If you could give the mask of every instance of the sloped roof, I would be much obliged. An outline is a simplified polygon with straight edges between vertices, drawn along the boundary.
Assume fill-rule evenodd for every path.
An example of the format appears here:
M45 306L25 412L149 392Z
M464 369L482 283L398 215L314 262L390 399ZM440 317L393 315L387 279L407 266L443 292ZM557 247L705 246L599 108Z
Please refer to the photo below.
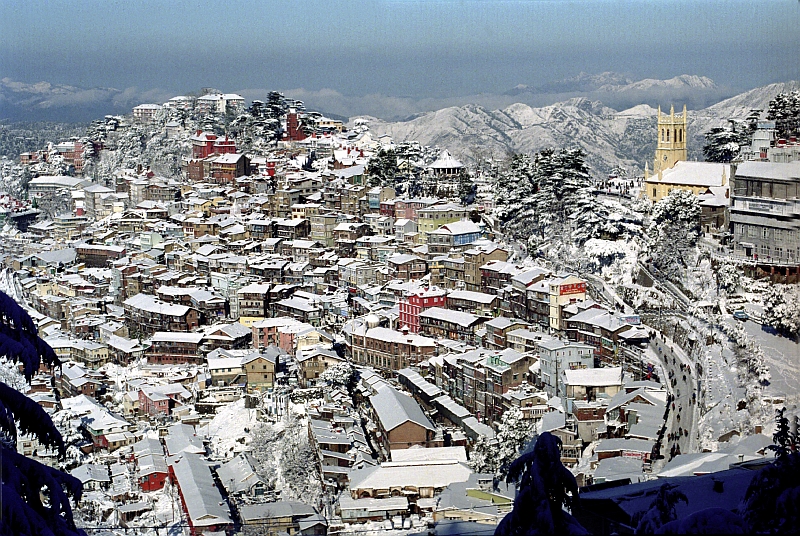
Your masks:
M388 432L407 422L412 422L428 430L435 431L435 426L427 417L413 398L401 393L391 386L384 382L379 382L375 387L375 393L369 397L373 408L384 430Z
M197 455L186 453L179 458L171 460L171 465L181 491L181 495L184 501L186 509L193 525L199 527L228 524L232 523L226 504L214 482L208 465Z

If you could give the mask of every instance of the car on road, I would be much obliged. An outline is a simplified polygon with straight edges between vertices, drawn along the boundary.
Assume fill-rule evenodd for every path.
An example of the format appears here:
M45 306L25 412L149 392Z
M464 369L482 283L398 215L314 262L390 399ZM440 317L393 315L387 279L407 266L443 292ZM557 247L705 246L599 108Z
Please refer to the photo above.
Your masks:
M746 312L742 310L738 310L740 311L736 311L733 313L733 317L738 320L745 321L749 319L750 318L747 312Z

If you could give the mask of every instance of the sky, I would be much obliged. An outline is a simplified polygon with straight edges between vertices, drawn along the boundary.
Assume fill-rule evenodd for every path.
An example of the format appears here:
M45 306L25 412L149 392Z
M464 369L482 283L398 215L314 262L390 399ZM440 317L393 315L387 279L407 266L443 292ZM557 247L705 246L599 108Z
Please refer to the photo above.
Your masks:
M212 86L230 92L261 89L321 91L327 89L349 96L376 94L399 97L432 98L503 92L519 84L535 85L588 72L618 71L639 78L668 78L682 74L703 75L728 88L747 89L768 83L800 78L800 2L796 0L694 0L633 1L587 0L471 0L279 1L35 0L4 0L0 9L0 77L23 83L47 82L82 87L136 88L142 92L157 89L174 95Z

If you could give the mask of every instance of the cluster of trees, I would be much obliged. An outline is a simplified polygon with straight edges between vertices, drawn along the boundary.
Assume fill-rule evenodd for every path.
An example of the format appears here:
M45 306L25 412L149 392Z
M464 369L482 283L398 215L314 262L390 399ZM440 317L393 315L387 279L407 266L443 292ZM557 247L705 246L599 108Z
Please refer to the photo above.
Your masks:
M282 119L288 111L289 107L286 99L282 93L275 91L270 91L267 97L267 101L254 100L247 110L229 121L227 131L241 146L243 150L256 150L263 144L268 144L281 138L283 134L282 125Z
M583 151L579 149L547 149L531 156L518 154L511 157L504 169L500 170L497 179L496 202L496 214L511 238L528 242L529 247L533 248L555 237L566 237L569 233L568 225L570 218L575 218L579 227L586 225L592 230L581 236L586 239L600 227L600 216L594 212L597 203L592 202L593 190Z
M729 127L717 127L713 128L704 135L705 141L703 148L703 154L707 162L713 162L728 163L734 160L739 154L742 146L748 144L751 139L752 132L748 127L741 123L731 121Z
M688 497L672 483L663 483L647 509L633 515L632 519L636 534L796 534L800 525L800 515L797 508L800 486L800 438L792 429L783 408L776 413L776 430L771 448L776 454L775 461L755 473L745 493L742 503L730 509L716 507L702 508L687 516L680 517L679 504L690 505ZM519 457L510 464L506 481L515 483L517 491L513 509L498 525L495 535L589 534L569 512L580 505L576 478L560 462L561 443L557 437L545 431Z
M778 137L787 138L791 136L800 134L800 90L797 90L778 94L769 104L767 114L767 119L775 122Z
M763 322L788 335L795 335L800 334L800 290L794 285L790 285L772 284L766 291L763 296Z
M511 408L503 414L497 434L494 439L488 439L484 436L480 436L470 454L469 466L476 472L480 473L495 474L498 478L506 475L512 462L518 457L520 452L530 441L533 431L530 421L523 418L522 411L518 408Z
M689 255L693 251L700 236L700 218L701 210L698 199L691 191L675 189L653 206L650 222L647 231L647 236L652 260L657 268L671 277L688 267Z
M319 505L323 494L322 479L317 464L309 463L316 455L309 441L307 422L304 417L289 410L282 421L276 424L258 423L253 431L251 443L253 458L257 463L256 472L267 485L270 490L281 490L283 499L298 501L315 506Z

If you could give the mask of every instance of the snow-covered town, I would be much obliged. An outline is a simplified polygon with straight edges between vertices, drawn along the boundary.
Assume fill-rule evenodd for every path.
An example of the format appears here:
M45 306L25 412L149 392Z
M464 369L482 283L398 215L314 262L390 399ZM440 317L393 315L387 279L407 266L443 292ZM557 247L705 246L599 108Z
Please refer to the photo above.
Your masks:
M749 500L755 475L774 461L782 417L796 431L800 392L798 276L800 272L800 148L779 104L792 101L796 129L798 92L777 95L766 109L744 121L736 139L722 128L706 136L706 154L729 150L733 157L701 162L687 160L689 111L659 109L650 136L657 144L642 173L621 167L604 174L588 166L583 150L556 148L504 159L461 160L447 150L373 132L366 117L344 122L316 113L274 91L267 103L211 90L199 97L180 96L92 122L86 134L4 161L1 289L29 314L38 335L61 361L57 368L40 367L28 384L14 363L4 361L3 380L45 409L65 441L66 457L28 435L17 436L17 452L73 475L84 487L74 511L77 527L91 534L486 534L514 515L520 482L506 478L515 459L538 437L557 437L560 461L574 480L581 507L571 513L590 532L631 532L652 517L665 483L681 519L708 507L733 508Z

